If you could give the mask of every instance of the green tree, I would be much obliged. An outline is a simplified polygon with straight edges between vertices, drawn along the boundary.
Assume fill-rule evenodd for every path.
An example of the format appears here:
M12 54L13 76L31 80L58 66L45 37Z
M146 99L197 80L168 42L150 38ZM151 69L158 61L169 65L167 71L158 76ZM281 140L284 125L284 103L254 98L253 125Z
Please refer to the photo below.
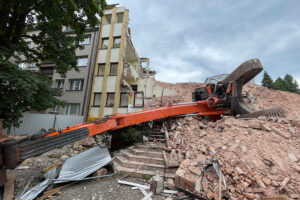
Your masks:
M269 74L265 71L264 70L263 78L261 82L262 84L262 86L269 88L273 88L273 84L274 84L272 79Z
M274 89L278 90L287 91L287 88L285 82L282 78L278 77L275 81L273 87Z
M296 80L294 80L294 79L290 74L286 74L284 78L285 86L286 84L287 91L295 93L299 93L298 84Z
M56 98L60 93L51 88L51 81L41 75L27 71L23 71L11 62L24 61L28 63L43 61L50 61L56 64L56 71L64 77L68 70L74 69L78 71L75 54L76 48L81 48L79 42L84 39L84 34L88 26L95 27L99 21L97 15L102 17L106 4L105 0L71 0L67 1L61 0L9 0L0 2L0 71L1 103L0 118L4 118L4 126L7 127L18 122L21 113L30 109L46 109L56 104L60 103ZM63 31L64 26L73 29L73 35L68 34ZM30 39L36 46L35 48L29 48L26 41ZM39 30L36 35L27 34L32 30Z

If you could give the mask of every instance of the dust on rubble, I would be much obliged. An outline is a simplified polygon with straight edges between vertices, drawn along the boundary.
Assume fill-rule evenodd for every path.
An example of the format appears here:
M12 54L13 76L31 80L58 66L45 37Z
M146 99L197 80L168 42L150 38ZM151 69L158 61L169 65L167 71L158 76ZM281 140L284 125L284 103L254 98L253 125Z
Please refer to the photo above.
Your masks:
M257 198L263 195L282 193L295 194L300 193L300 177L299 173L300 163L300 152L299 148L300 140L300 127L293 125L293 121L290 119L267 118L247 120L239 120L232 117L225 116L221 119L214 123L203 120L199 118L188 117L177 119L168 119L167 124L170 138L169 145L171 151L176 151L181 153L185 159L181 164L179 169L176 174L175 182L181 186L193 191L195 190L196 183L201 177L203 172L201 171L207 162L217 158L222 171L225 176L228 188L226 195L233 199L240 199L245 198L252 199L251 197ZM218 179L214 173L204 173L201 182L202 190L200 191L206 195L213 193L213 189L218 186ZM279 192L281 182L287 177L290 179L286 187ZM288 136L288 140L283 137L271 130L275 128Z

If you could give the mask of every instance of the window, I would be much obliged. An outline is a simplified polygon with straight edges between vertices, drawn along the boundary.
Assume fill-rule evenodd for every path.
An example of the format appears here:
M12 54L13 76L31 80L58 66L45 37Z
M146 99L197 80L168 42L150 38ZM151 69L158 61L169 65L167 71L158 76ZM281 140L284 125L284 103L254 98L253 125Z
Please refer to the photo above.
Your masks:
M136 92L137 92L137 85L131 85L132 90Z
M98 107L100 106L101 101L102 93L94 93L94 101L93 106Z
M77 65L78 67L82 67L87 66L88 57L87 56L85 57L78 57L77 60Z
M104 24L106 25L107 24L111 24L112 15L111 14L109 15L105 15L105 20Z
M70 80L70 90L75 91L77 91L82 90L83 86L83 80L77 79L75 80Z
M31 68L35 68L36 67L36 63L34 62L32 62L29 67Z
M123 15L125 14L121 13L118 13L117 16L117 23L123 23Z
M60 107L61 106L56 105L55 107L54 105L52 112L54 112L59 113Z
M86 35L84 38L84 40L79 42L80 45L89 45L90 43L91 35Z
M105 49L109 48L108 47L108 43L109 39L107 38L103 38L102 41L102 47L100 48Z
M121 41L121 37L116 37L115 36L114 41L113 47L115 48L119 48L120 46Z
M26 68L26 62L21 62L18 64L19 68L24 69Z
M114 100L115 94L113 93L107 93L107 99L106 106L109 107L113 107L114 105Z
M64 87L64 80L56 80L56 88L61 89L65 88Z
M66 105L65 114L70 115L78 115L79 113L80 104L70 103L72 104L68 104Z
M105 64L99 64L98 67L99 67L98 70L98 76L104 76L105 68Z
M48 75L53 75L54 71L54 67L44 67L40 68L40 70L41 74Z
M134 97L134 107L143 107L144 105L144 95L142 91L140 92L135 92Z
M118 63L112 63L110 69L110 75L112 76L116 76L118 71Z
M128 100L129 96L128 93L121 93L120 96L120 107L128 107Z

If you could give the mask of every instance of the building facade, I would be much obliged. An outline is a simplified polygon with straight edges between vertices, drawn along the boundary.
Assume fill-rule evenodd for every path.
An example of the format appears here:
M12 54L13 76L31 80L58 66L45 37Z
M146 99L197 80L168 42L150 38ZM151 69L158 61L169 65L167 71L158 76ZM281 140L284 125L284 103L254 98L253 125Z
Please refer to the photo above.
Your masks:
M99 33L99 43L97 53L97 60L95 66L93 83L89 109L88 120L93 120L101 118L105 116L120 113L127 113L142 110L145 104L144 99L147 98L152 98L153 94L152 90L154 82L154 74L149 68L149 59L139 57L132 43L131 39L130 28L128 27L129 19L129 10L122 7L113 6L103 12L106 14L101 18L101 23Z
M63 78L60 74L56 73L55 69L53 64L49 63L43 63L41 67L41 73L52 77L53 82L53 86L63 91L63 95L59 98L67 103L66 104L65 107L61 107L57 106L54 108L46 110L49 112L55 112L60 114L75 115L80 115L87 116L89 107L89 103L92 83L93 74L95 63L96 57L96 51L99 37L99 33L98 28L94 29L89 29L85 35L85 39L80 43L85 47L82 49L77 49L76 51L77 65L79 70L78 72L73 69L66 74L66 78ZM65 31L72 35L72 30L65 30ZM47 72L48 74L44 73Z
M118 113L128 113L143 110L144 106L147 101L151 100L153 96L159 96L163 89L155 85L155 71L149 70L149 58L140 58L133 45L131 38L130 28L128 27L129 21L129 10L124 7L120 7L116 5L110 5L104 12L104 16L100 18L100 25L96 28L88 28L84 41L82 41L83 49L76 49L77 64L79 72L72 70L66 73L66 77L63 77L56 71L54 62L43 61L38 68L35 63L30 63L20 62L19 66L24 69L29 70L38 71L52 79L54 88L62 89L63 93L60 99L66 102L65 107L56 106L48 109L42 113L53 113L69 115L81 115L85 117L85 120L95 120L108 115L112 115ZM65 28L64 32L71 35L74 34L72 30ZM38 34L38 30L30 32L31 35ZM34 48L34 44L27 40L29 46Z

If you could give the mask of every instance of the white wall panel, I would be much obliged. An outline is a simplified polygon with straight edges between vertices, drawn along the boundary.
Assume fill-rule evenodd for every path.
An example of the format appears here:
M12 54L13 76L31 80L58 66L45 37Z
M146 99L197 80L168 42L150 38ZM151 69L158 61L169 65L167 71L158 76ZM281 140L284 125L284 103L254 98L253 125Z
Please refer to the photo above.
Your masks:
M113 48L112 47L111 52L110 62L118 62L119 52L120 48Z
M106 63L106 60L107 50L105 49L101 50L99 50L98 59L98 63Z
M89 117L95 118L99 118L99 115L100 107L90 107L89 113Z
M110 28L110 24L106 24L108 25L103 25L102 30L102 36L100 37L105 38L109 37Z
M116 84L116 78L118 77L114 76L108 76L107 88L107 92L115 92Z
M118 23L114 25L114 31L113 36L121 36L122 28L123 23L122 25L122 23Z
M95 80L94 87L94 91L92 92L102 92L103 77L103 76L99 77L96 77Z

